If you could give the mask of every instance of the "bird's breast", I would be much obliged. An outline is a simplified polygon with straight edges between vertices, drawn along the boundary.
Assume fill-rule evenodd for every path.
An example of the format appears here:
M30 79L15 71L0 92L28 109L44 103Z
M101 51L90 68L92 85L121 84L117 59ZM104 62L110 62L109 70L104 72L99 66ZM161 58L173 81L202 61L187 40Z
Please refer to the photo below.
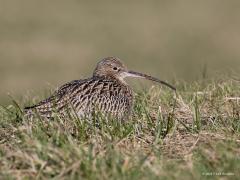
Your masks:
M99 111L104 114L109 114L121 119L130 114L131 112L133 101L133 93L131 88L127 85L115 80L96 79L98 80L92 80L92 81L88 83L87 88L86 86L83 88L79 87L78 93L76 95L72 100L73 104L76 109L78 114L82 114L87 115L91 114L96 111Z

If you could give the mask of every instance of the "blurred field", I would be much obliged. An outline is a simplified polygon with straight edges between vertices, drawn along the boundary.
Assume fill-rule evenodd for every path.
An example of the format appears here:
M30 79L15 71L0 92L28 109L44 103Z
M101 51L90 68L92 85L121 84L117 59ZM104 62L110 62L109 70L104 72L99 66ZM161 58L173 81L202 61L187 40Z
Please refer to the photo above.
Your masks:
M15 97L26 95L27 91L32 97L41 94L45 90L51 89L70 80L90 76L97 61L104 57L112 55L119 57L127 64L129 68L148 73L169 81L177 80L194 81L206 76L207 78L216 77L220 74L239 76L240 64L240 20L240 1L236 0L228 1L220 1L216 0L208 1L159 1L155 0L145 1L103 1L95 2L75 0L65 1L61 0L43 1L23 0L0 0L0 99L2 104L6 104L6 96L9 91Z

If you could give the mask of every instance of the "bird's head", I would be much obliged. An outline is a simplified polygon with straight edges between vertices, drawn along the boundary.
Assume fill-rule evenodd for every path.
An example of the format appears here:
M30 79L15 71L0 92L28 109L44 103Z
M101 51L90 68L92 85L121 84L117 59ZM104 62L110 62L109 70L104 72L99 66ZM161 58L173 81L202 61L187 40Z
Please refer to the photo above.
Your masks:
M123 83L125 83L124 79L127 77L143 78L149 80L163 84L176 91L176 88L169 84L152 76L137 72L129 70L127 68L121 61L119 58L113 57L109 57L102 59L97 65L97 66L94 71L93 76L98 77L105 77L114 78L119 80Z

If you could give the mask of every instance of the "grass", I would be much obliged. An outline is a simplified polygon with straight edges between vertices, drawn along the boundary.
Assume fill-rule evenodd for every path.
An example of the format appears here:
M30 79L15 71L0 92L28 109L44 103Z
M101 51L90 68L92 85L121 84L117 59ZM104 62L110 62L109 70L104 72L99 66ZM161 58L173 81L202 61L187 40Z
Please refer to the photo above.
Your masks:
M230 81L212 82L204 87L199 85L200 83L190 84L183 84L179 86L177 95L168 90L154 87L145 92L136 93L133 116L130 120L123 123L113 120L107 122L101 119L98 126L94 125L91 121L75 119L57 119L47 122L37 118L32 121L24 119L21 114L22 102L18 103L14 101L10 106L0 108L0 179L47 179L51 178L56 179L163 179L220 179L237 179L240 174L240 122L239 81Z
M26 0L1 0L0 5L0 85L0 102L5 105L10 104L5 94L10 93L15 96L22 96L30 88L36 96L45 90L43 89L50 84L54 86L60 85L71 80L89 77L99 60L108 56L117 56L124 62L129 69L145 73L170 81L175 77L190 82L203 78L214 78L223 73L240 72L240 53L239 49L240 43L240 25L239 21L240 13L239 9L240 5L240 0L224 1L215 0L194 2L190 0L184 1L159 1L155 0L141 1L131 1L123 0L116 3L112 1L97 1L93 2L81 0L44 0L40 1Z

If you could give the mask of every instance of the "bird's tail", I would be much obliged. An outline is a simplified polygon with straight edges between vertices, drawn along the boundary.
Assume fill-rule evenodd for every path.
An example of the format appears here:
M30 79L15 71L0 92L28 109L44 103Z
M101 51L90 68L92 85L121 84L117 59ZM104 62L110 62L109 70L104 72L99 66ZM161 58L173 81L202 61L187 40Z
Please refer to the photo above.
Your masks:
M34 113L33 109L35 108L32 106L28 106L30 107L25 107L23 113L24 113L24 117L28 118L26 119L31 119L33 117Z

